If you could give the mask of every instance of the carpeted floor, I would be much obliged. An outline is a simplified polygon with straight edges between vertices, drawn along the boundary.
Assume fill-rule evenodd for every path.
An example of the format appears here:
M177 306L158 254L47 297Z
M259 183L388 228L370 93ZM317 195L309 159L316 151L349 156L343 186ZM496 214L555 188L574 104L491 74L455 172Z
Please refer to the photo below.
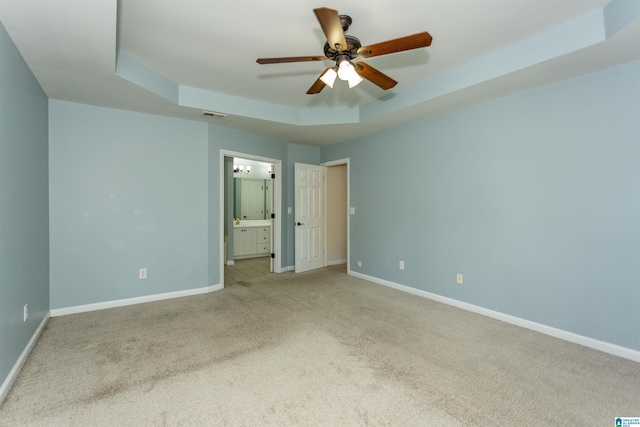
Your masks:
M345 275L344 265L300 274L275 274L243 281L209 294L67 316L51 319L0 411L0 425L148 426L153 425L341 425L454 426L477 425L560 426L613 426L615 416L640 416L640 364Z

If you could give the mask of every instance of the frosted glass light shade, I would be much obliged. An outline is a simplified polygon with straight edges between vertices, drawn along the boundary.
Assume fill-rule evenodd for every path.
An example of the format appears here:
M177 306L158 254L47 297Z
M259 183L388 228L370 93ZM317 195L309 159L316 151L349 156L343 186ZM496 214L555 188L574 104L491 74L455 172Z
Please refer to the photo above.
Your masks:
M348 61L344 60L339 65L338 71L337 74L340 79L344 81L348 81L350 77L354 74L356 74L355 70L352 64Z
M337 72L333 68L329 68L320 78L320 80L324 83L331 88L333 88L333 85L337 76Z
M353 73L349 78L348 80L349 86L349 88L352 88L356 86L363 81L363 78L355 72L355 69Z

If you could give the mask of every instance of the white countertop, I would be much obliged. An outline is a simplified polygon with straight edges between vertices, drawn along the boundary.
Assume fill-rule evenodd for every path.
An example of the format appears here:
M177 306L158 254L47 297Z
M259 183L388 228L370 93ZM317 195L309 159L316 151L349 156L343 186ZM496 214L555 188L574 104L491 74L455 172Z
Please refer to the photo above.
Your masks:
M241 220L239 225L234 223L234 228L258 227L272 226L271 225L271 220Z

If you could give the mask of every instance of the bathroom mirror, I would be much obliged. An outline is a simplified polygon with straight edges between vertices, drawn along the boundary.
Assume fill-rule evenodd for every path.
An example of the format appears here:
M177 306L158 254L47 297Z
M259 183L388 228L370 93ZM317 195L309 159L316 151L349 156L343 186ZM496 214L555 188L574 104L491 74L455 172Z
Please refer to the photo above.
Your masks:
M262 220L270 218L271 210L271 189L272 179L234 178L234 217L243 220Z

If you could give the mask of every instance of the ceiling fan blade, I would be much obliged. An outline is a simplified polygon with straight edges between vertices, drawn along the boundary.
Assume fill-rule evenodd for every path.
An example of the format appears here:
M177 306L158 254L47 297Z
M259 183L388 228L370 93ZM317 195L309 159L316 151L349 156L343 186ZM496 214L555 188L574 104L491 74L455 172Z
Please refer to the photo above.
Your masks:
M389 77L383 73L372 67L363 62L358 62L355 67L358 74L362 77L370 81L385 90L387 90L394 87L398 82Z
M269 58L258 58L256 62L259 64L273 64L280 63L301 62L320 61L329 59L324 56L302 56L298 57L291 57Z
M320 93L324 88L327 85L319 78L321 77L332 67L328 67L322 72L318 78L306 93L311 95Z
M419 48L430 46L432 41L431 35L427 32L425 32L383 42L367 46L360 47L358 50L358 54L366 58L383 55Z
M316 8L314 11L322 29L331 48L335 48L336 44L340 44L340 50L346 50L348 46L345 38L344 33L338 12L335 10L327 8Z

